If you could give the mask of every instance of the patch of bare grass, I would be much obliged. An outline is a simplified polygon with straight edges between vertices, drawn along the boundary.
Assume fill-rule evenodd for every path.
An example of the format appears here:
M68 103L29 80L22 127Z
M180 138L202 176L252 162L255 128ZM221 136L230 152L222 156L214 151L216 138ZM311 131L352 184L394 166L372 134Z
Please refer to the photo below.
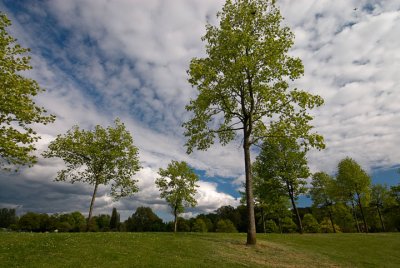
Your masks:
M340 267L323 256L318 256L307 253L291 247L271 242L261 241L260 240L256 246L247 246L241 243L229 241L224 243L224 245L218 253L221 258L229 259L229 261L244 267Z

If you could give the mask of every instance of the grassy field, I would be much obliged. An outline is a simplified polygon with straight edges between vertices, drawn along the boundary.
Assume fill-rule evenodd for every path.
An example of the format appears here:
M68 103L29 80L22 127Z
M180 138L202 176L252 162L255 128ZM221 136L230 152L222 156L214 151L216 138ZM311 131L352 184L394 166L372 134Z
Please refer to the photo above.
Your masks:
M258 245L254 247L245 247L246 234L222 234L210 233L206 234L188 233L51 233L44 234L26 233L4 233L0 234L0 267L400 267L400 233L376 234L307 234L303 235L293 234L258 234Z

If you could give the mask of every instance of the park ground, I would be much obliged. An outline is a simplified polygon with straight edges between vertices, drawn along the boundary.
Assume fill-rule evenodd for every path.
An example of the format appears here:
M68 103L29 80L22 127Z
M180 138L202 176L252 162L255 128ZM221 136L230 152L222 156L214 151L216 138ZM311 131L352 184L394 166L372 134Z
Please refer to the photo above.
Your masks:
M245 246L246 234L190 233L39 233L14 233L0 232L0 267L400 267L400 233L354 234L257 234L257 246Z

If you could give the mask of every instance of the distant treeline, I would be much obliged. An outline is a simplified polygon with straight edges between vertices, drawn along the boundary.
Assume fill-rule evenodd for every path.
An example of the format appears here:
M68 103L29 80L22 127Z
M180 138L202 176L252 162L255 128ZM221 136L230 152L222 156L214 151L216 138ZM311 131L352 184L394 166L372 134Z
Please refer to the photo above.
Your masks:
M148 207L140 207L126 220L121 223L118 211L114 208L111 215L103 214L92 217L87 229L87 219L79 212L52 215L29 212L20 217L16 217L16 209L0 208L0 228L12 231L37 232L107 232L111 231L128 232L174 232L174 222L164 222ZM222 206L213 213L201 214L189 219L179 218L177 231L182 232L247 232L247 215L245 206L241 205L235 208L231 206ZM257 233L290 233L297 232L299 228L296 224L295 213L290 210L280 213L267 214L262 208L256 206L256 213ZM314 207L298 208L303 224L304 231L310 233L333 233L333 227L324 209ZM361 215L354 214L352 208L342 203L333 205L332 210L335 216L335 226L336 232L354 232L363 231L361 225L357 220ZM391 207L382 208L381 215L385 222L385 231L394 232L400 231L400 208L398 204ZM366 207L365 212L368 223L369 232L383 232L382 225L374 207Z

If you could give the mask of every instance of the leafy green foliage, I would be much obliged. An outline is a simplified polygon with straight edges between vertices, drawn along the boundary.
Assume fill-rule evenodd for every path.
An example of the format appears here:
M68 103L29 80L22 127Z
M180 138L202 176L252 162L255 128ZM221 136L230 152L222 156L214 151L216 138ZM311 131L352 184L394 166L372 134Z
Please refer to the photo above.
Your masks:
M292 233L296 232L297 228L297 226L293 220L289 217L285 217L282 221L281 224L282 228L282 232L287 233Z
M309 192L311 198L314 206L319 207L327 207L333 205L333 200L335 196L335 184L334 180L331 176L324 172L318 172L313 174L311 183L312 187Z
M242 0L238 1L227 1L222 11L218 15L220 19L220 26L206 25L207 32L203 39L206 43L207 58L193 58L188 72L190 83L200 91L197 99L190 101L186 108L194 113L194 118L185 123L188 150L190 153L194 147L203 150L208 149L217 135L222 145L226 144L235 138L235 130L243 129L248 133L249 143L255 143L266 136L269 128L307 138L314 146L318 143L322 146L322 137L316 134L308 135L311 128L307 123L313 118L307 114L307 110L323 104L322 98L297 89L290 90L287 79L294 80L303 75L304 69L300 59L289 56L288 52L293 43L294 36L288 27L281 27L282 17L278 9L272 1L256 0Z
M46 115L46 110L36 105L33 99L37 94L43 91L35 80L23 77L20 73L31 69L29 56L25 56L29 49L21 47L11 35L7 32L6 28L12 24L5 14L0 12L0 168L8 170L15 165L33 165L36 161L36 157L31 153L35 150L34 143L40 138L30 126L36 123L46 124L54 121L55 117L52 115Z
M275 233L279 232L279 229L274 220L270 219L271 220L267 220L265 226L266 224L266 228L265 232L268 233Z
M298 195L305 192L305 179L310 175L306 155L306 151L301 149L300 144L294 139L289 137L283 138L270 137L265 139L259 155L256 159L254 167L257 179L256 180L256 194L261 198L270 195L270 196L266 198L278 200L283 193L285 191L290 199L295 213L297 217L300 230L302 232L301 220L295 203Z
M341 231L340 227L336 224L334 224L334 229L329 218L326 217L320 222L319 227L319 231L323 233L336 233L341 232Z
M204 220L200 218L196 218L192 227L192 231L195 232L207 232L208 230L207 226Z
M131 178L140 168L138 157L138 148L134 146L132 136L118 118L115 122L115 127L104 128L97 125L93 131L80 130L76 125L64 135L58 135L56 139L50 143L48 150L42 154L45 158L56 157L63 159L67 166L66 169L59 171L55 180L58 181L83 182L93 185L106 185L112 181L111 190L111 195L116 199L133 194L137 191L136 181Z
M185 207L194 207L197 203L194 196L197 192L196 188L199 186L195 184L199 179L192 169L188 166L186 162L172 161L165 170L160 168L158 173L161 177L156 179L156 184L160 191L160 197L165 199L172 209L172 212L175 218L175 226L174 230L177 230L176 222L177 224L177 216L184 212Z
M95 186L89 211L89 217L88 221L90 221L92 209L95 199L97 188L100 185L107 185L111 183L111 196L115 199L131 195L138 191L137 181L131 178L140 168L138 156L138 148L133 144L133 140L131 135L120 120L116 118L114 127L110 127L104 128L98 125L91 131L82 130L76 125L64 135L58 135L56 139L50 143L48 150L43 153L45 158L58 157L65 161L66 168L57 173L56 181L84 182Z

